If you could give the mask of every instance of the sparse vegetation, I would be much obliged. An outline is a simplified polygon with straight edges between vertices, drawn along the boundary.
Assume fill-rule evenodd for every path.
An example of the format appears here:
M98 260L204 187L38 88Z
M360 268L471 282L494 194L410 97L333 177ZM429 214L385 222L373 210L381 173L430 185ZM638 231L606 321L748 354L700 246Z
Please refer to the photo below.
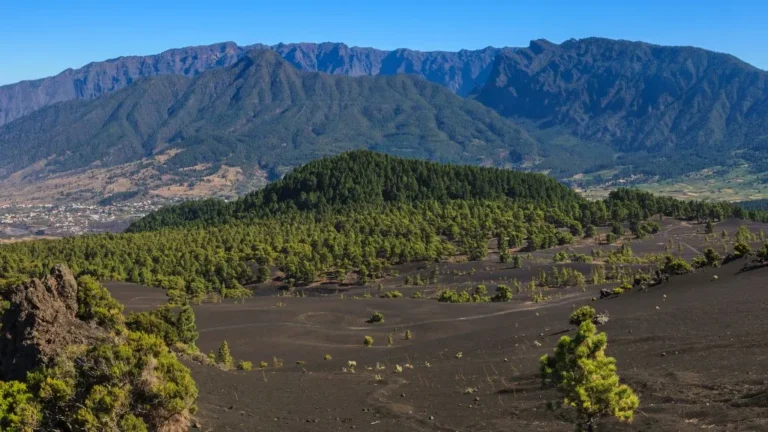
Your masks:
M369 347L373 346L374 342L374 339L370 336L365 336L364 339L363 344L364 342L364 346Z

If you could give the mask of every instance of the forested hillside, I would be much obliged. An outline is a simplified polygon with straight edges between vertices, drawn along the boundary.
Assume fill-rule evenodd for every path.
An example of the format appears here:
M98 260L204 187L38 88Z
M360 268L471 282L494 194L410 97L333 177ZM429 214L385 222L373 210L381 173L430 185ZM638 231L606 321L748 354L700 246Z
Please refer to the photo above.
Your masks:
M500 53L484 87L473 97L509 118L525 118L541 129L560 128L587 142L608 142L618 157L614 165L627 167L625 174L636 173L669 177L709 167L725 165L725 160L733 157L755 162L766 158L768 105L768 74L730 55L689 47L659 46L645 43L597 38L588 38L555 44L544 40L533 41L528 48Z
M231 203L214 200L205 200L166 207L133 224L128 231L139 231L188 224L217 224L246 218L270 216L295 210L320 212L356 209L390 203L411 203L434 201L441 203L453 200L495 200L510 198L519 203L534 203L560 209L586 203L579 195L554 179L544 175L491 168L457 165L447 165L411 159L403 159L368 151L351 151L338 156L319 159L294 170L284 178Z
M458 255L474 261L485 258L489 240L495 238L504 246L532 251L571 243L578 237L595 235L594 227L629 221L636 231L645 229L640 222L656 214L692 220L721 220L727 217L768 220L768 214L724 203L685 202L630 190L618 190L602 201L587 201L554 180L543 175L484 168L444 165L396 158L368 152L353 152L312 163L266 189L231 203L209 200L164 209L136 223L129 234L99 235L20 243L0 246L0 286L43 274L52 264L67 263L77 274L163 287L181 295L201 300L212 293L225 296L247 296L246 285L271 278L275 267L288 284L308 284L320 280L344 280L353 272L361 282L382 277L392 265L421 260L437 261Z
M299 71L270 49L251 52L232 66L208 71L193 79L176 76L155 77L140 82L106 97L87 102L69 102L48 107L0 128L1 177L36 164L39 175L97 166L104 167L133 162L170 149L178 152L165 165L165 170L177 170L212 164L236 166L249 173L255 169L268 170L276 177L293 167L323 156L357 148L368 148L402 156L452 162L500 165L518 164L538 154L538 144L518 127L479 103L458 97L444 87L410 76L351 77Z
M122 89L146 77L172 75L194 77L207 70L232 65L253 49L272 49L299 70L354 76L364 76L406 74L417 75L431 82L443 85L455 93L465 96L484 83L496 55L504 49L490 47L478 50L421 52L408 49L386 51L373 48L351 47L341 43L282 43L272 46L260 44L239 46L231 41L209 45L179 48L148 56L129 56L91 63L79 69L68 69L53 77L0 86L0 126L52 104L74 100L92 100Z

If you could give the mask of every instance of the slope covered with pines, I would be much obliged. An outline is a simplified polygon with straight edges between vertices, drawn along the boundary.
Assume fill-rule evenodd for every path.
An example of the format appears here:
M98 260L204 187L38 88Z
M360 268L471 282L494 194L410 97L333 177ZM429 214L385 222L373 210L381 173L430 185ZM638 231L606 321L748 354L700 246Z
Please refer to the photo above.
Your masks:
M280 180L231 203L214 200L197 201L164 208L134 223L129 230L135 231L187 224L220 223L232 220L273 215L296 210L318 212L369 207L390 203L445 202L453 200L493 200L512 199L520 203L533 203L559 208L573 204L584 204L585 200L568 187L545 175L492 168L458 165L449 165L412 159L404 159L368 151L352 151L336 156L316 160L296 169Z
M176 76L152 77L105 97L86 102L79 101L53 105L0 128L0 151L5 155L0 164L0 176L6 176L37 163L45 166L44 172L52 173L96 166L106 167L136 161L170 149L178 152L167 164L167 169L176 170L207 164L221 164L243 168L248 173L254 169L269 170L275 175L319 157L358 148L368 148L403 156L450 162L501 165L521 163L525 157L537 154L537 144L523 130L477 102L460 98L447 89L414 76L354 77L299 71L270 49L250 52L232 66L207 71L193 79Z

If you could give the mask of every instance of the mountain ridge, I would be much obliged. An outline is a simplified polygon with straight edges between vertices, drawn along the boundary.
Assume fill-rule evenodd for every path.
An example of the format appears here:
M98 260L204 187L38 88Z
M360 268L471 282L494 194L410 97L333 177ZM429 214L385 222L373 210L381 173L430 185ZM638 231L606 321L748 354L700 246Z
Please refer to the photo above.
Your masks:
M0 126L51 104L72 100L90 100L129 86L138 79L157 75L181 75L193 77L206 70L232 65L249 51L256 49L270 49L280 53L283 57L300 70L314 71L355 76L406 73L414 74L444 85L456 93L466 95L483 82L495 55L506 48L487 47L479 50L443 51L420 51L404 48L388 51L365 47L357 47L335 42L278 44L272 45L256 44L240 46L233 42L223 42L215 44L169 49L158 54L139 56L125 56L89 63L77 69L69 68L54 76L0 86Z
M245 169L271 169L275 178L292 167L322 156L358 148L367 148L415 158L502 166L522 162L525 156L536 154L538 144L521 129L478 102L458 97L444 87L410 75L352 77L297 70L273 50L252 50L232 66L207 71L193 78L172 75L146 78L105 97L89 101L71 101L49 106L0 128L0 149L6 156L0 163L0 176L7 176L36 164L45 165L34 174L42 176L91 167L108 167L137 161L174 149L175 153L166 161L166 171L183 171L206 165L214 171L222 165L235 166Z
M680 174L712 164L711 156L719 157L739 150L762 151L768 148L768 129L762 119L768 118L768 73L730 55L689 47L669 47L636 42L591 38L554 44L544 41L534 41L526 48L501 53L495 60L493 69L484 87L472 97L509 118L524 118L545 129L555 126L565 129L580 139L610 143L617 155L630 155L618 164L635 165L637 169L650 174ZM669 158L682 154L693 159L676 170L673 162L664 163L660 171L645 155Z

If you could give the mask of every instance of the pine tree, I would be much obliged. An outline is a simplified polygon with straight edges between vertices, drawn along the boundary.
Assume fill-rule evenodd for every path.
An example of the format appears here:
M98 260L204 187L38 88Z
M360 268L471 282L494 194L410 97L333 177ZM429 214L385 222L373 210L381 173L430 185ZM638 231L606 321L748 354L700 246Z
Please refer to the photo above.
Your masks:
M553 355L545 355L540 358L542 380L545 385L555 386L563 396L563 402L576 409L578 417L576 428L580 431L592 432L596 430L595 424L599 418L612 415L622 422L632 422L634 411L639 406L639 400L630 387L620 383L614 358L606 356L607 337L605 333L597 333L595 325L589 321L582 321L575 337L563 336L560 340Z
M271 272L268 266L266 265L262 265L258 267L257 282L261 283L269 281L271 277Z
M225 367L226 368L232 368L234 361L229 349L227 341L225 339L222 343L218 350L216 357L216 362Z
M179 341L189 345L193 345L198 337L198 332L196 327L194 310L189 306L185 306L181 308L176 324Z

